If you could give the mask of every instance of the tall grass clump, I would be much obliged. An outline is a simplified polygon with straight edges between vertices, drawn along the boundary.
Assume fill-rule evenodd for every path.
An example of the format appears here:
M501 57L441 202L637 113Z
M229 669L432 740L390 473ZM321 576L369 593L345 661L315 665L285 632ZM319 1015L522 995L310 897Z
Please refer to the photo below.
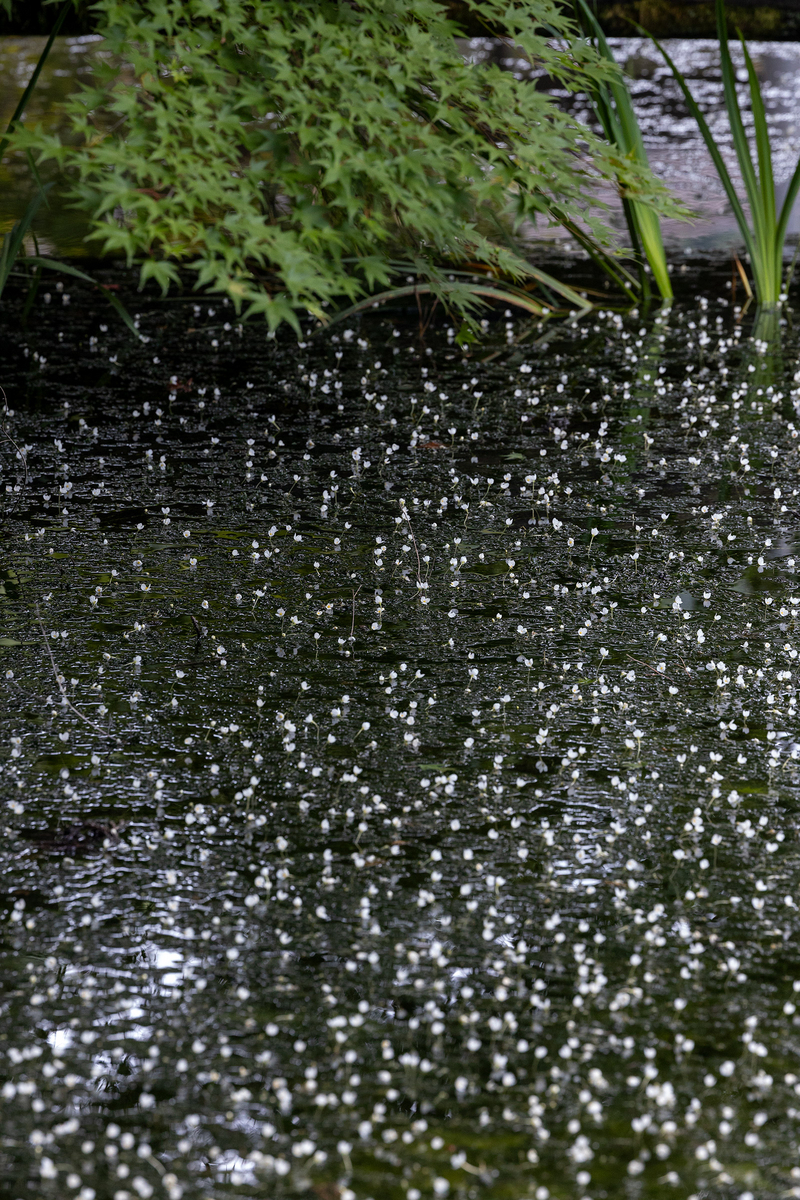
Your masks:
M315 0L100 0L92 8L112 58L128 66L124 74L110 61L66 106L71 129L64 141L38 130L23 143L61 164L71 181L72 200L91 215L97 245L141 264L141 281L154 280L165 289L192 273L198 286L226 293L246 314L263 314L271 329L308 311L325 321L327 309L413 285L441 300L452 311L470 313L493 296L526 307L586 307L580 295L532 265L524 243L533 226L566 225L621 286L630 287L611 252L611 232L590 213L599 181L617 181L638 204L670 208L668 194L646 167L568 117L547 94L498 67L466 61L456 40L464 31L437 0L364 0L358 5ZM600 84L614 73L554 0L468 0L469 16L504 31L511 45L572 91Z
M597 80L588 90L588 96L608 142L619 150L621 154L645 168L649 167L647 154L628 88L621 72L617 71L606 80ZM632 246L640 271L640 285L645 297L650 291L645 264L649 267L661 297L666 301L672 301L673 291L664 249L658 212L652 207L625 193L624 181L620 180L621 201ZM576 0L577 11L583 30L595 43L599 54L610 63L617 64L596 17L584 0Z
M759 306L776 306L789 282L783 278L783 256L788 220L800 186L800 159L792 176L780 212L776 212L775 186L770 141L760 84L744 39L740 36L747 72L753 120L756 156L754 161L743 121L736 90L736 73L729 50L724 0L716 0L716 16L725 104L731 128L735 150L750 212L750 221L709 127L683 76L663 46L653 39L671 70L698 125L734 213L750 260L755 296Z

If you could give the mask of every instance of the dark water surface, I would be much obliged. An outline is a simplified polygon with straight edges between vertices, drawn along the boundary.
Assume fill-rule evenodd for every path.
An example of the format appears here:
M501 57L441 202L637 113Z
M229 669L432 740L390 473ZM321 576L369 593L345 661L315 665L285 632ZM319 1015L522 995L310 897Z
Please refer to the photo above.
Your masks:
M260 325L240 330L225 304L144 300L115 275L148 340L138 345L88 292L37 300L28 332L4 328L0 673L2 872L0 956L0 1192L13 1200L311 1196L323 1200L771 1197L798 1195L800 925L797 725L798 331L785 323L782 348L752 342L752 316L735 313L725 269L708 264L676 277L683 294L671 314L591 317L537 350L530 340L506 351L503 317L467 359L439 327L421 346L412 313L386 311L327 338L267 341Z

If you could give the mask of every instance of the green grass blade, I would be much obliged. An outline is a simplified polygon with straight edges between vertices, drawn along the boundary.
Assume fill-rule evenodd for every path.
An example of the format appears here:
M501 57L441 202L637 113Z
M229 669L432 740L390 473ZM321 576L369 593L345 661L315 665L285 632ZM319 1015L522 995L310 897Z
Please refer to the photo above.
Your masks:
M634 209L634 202L630 199L624 196L621 199L623 211L628 229L633 251L636 258L640 261L643 252L639 236L639 228L638 223Z
M622 146L624 139L624 133L616 114L607 88L601 87L593 90L590 94L594 109L607 141L613 145Z
M611 139L606 129L606 136L627 153L634 151L637 158L644 163L648 161L640 129L625 81L621 77L605 85L613 99L616 111L616 123L619 133ZM616 60L609 46L602 29L595 15L584 0L577 0L584 28L590 30L601 56L616 66Z
M526 274L581 310L591 309L592 305L571 287L539 268L527 263L525 267ZM542 310L541 304L519 289L498 284L482 285L468 284L468 289L478 294L490 293L494 295L500 289L510 297L517 297L523 308L532 304ZM439 291L448 291L447 283L437 284ZM423 285L416 285L416 290L420 291ZM411 285L411 293L415 292L415 286ZM536 311L533 307L529 311Z
M593 306L578 293L567 285L531 264L527 264L527 271L533 278L549 287L566 300L582 310L589 310Z
M639 238L645 255L662 298L666 300L673 300L673 291L663 244L660 222L657 214L639 202L633 200L631 204Z
M636 119L624 81L603 82L592 89L588 93L607 140L627 153L639 149L646 163L646 155ZM577 0L577 7L582 27L587 36L593 38L599 53L609 62L617 66L616 60L605 38L602 28L585 0Z
M64 0L52 31L42 52L32 75L19 101L6 130L6 134L0 144L0 157L8 145L13 128L24 111L29 98L33 91L55 40L72 5L72 0Z
M765 217L770 218L774 224L775 214L775 197L771 150L767 121L759 81L744 39L740 39L745 59L751 95L751 104L754 123L758 164L759 183Z
M586 251L592 259L621 289L631 300L635 300L636 280L623 266L590 237L564 213L555 206L550 209L552 215L575 239Z
M111 306L136 339L140 340L141 336L134 322L127 309L117 297L100 285L106 299Z
M526 274L534 279L580 309L589 309L593 306L570 286L530 263L525 263L524 269ZM474 271L448 269L448 273L458 277L459 282L454 285L452 290L465 287L474 291L479 290L477 286L468 282L473 278ZM407 273L417 270L413 264L397 260L392 263L395 270ZM515 295L528 302L536 303L523 290L506 285L505 289L511 295ZM449 290L447 282L442 280L435 287L443 293ZM418 285L410 285L410 292L403 294L413 294L415 290L420 291L423 287L422 283ZM562 217L555 207L550 212L562 224ZM484 285L496 289L505 286L497 283ZM395 295L399 289L387 289ZM369 297L365 301L357 303L369 305ZM572 233L574 228L570 225L567 230Z
M778 217L775 236L777 245L779 249L779 256L782 260L782 251L786 236L787 224L800 188L800 158L797 165L789 183L788 189Z
M379 304L406 297L430 294L437 290L432 285L421 283L416 285L409 285L387 290L367 297L361 301L324 319L325 327L329 326ZM543 305L524 294L498 287L470 284L466 290L481 298L494 299L500 302L516 305L537 316L544 316L548 311ZM592 307L580 297L582 309Z
M759 299L766 299L771 290L768 261L770 240L770 223L774 221L774 216L765 213L762 193L752 158L750 147L742 119L736 89L736 73L729 50L726 19L723 0L716 0L717 31L720 50L724 98L736 154L751 210L753 248L749 248L752 269L756 282L756 292Z
M607 139L636 161L647 167L649 163L641 131L625 80L620 78L594 91L591 98ZM645 256L657 286L663 298L669 300L674 296L664 250L659 218L656 213L640 202L630 198L623 198L623 208L634 252L638 258ZM602 56L616 65L616 61L598 21L585 0L576 0L584 31L590 31Z
M31 199L22 217L4 237L2 253L0 257L0 294L1 296L11 270L22 248L25 236L44 198L44 193L40 192Z
M724 99L729 119L734 146L742 175L751 205L760 200L757 179L741 114L736 89L736 73L729 50L726 19L723 0L716 0L717 29L720 52Z
M756 255L753 237L743 209L727 168L712 133L683 76L671 57L659 41L653 36L653 42L669 67L682 92L688 108L695 119L727 196L752 262L755 262ZM650 36L641 26L637 26L644 35Z
M777 221L774 180L770 140L765 110L759 80L744 40L740 38L747 68L754 125L758 163L758 177L761 202L761 219L763 231L763 256L761 267L764 276L762 301L776 303L781 290L783 240L777 241Z

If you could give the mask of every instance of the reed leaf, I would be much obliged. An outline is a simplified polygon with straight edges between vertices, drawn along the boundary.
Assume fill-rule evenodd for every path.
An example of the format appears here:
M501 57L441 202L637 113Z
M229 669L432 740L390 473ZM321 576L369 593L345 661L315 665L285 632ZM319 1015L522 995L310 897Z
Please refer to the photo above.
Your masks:
M609 82L603 82L587 92L608 142L617 147L629 158L645 167L649 166L648 158L640 128L626 83L620 74ZM666 259L658 214L650 207L623 194L623 207L635 255L648 263L659 291L666 301L674 297ZM601 56L616 65L616 61L595 15L584 0L576 0L584 31L590 33ZM647 286L643 276L643 288Z
M553 206L552 215L586 252L601 269L631 300L635 299L636 280L625 268L620 261L607 252L601 244L587 235L584 230L565 213L557 207Z
M0 295L1 297L11 271L24 243L24 239L37 212L45 196L45 189L41 189L30 201L22 217L3 238L2 247L0 251Z
M782 279L784 246L789 216L800 189L800 160L795 169L780 213L776 213L775 189L771 147L765 109L758 77L744 39L740 37L747 72L753 118L756 159L754 164L750 143L744 125L736 89L736 73L729 49L724 0L716 0L716 15L724 99L730 125L733 143L750 210L749 220L713 135L682 74L657 38L652 39L667 63L699 128L731 206L750 260L757 302L761 305L773 305L779 302L783 286L787 286L791 268L785 283Z

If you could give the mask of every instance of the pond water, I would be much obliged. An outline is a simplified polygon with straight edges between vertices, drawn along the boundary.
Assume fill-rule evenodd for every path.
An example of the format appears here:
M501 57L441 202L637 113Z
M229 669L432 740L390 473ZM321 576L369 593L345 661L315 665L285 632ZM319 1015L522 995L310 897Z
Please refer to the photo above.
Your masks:
M673 311L621 317L605 309L538 346L511 316L499 317L468 358L436 322L422 344L413 313L390 309L323 337L266 341L261 326L240 328L225 304L138 297L123 270L103 269L140 317L140 344L80 287L39 297L26 333L8 311L3 336L0 688L2 834L0 1171L11 1200L317 1196L321 1200L773 1197L799 1195L800 1017L797 683L798 331L784 322L781 344L752 341L752 318L733 305L727 269L710 260L675 272L679 295Z

